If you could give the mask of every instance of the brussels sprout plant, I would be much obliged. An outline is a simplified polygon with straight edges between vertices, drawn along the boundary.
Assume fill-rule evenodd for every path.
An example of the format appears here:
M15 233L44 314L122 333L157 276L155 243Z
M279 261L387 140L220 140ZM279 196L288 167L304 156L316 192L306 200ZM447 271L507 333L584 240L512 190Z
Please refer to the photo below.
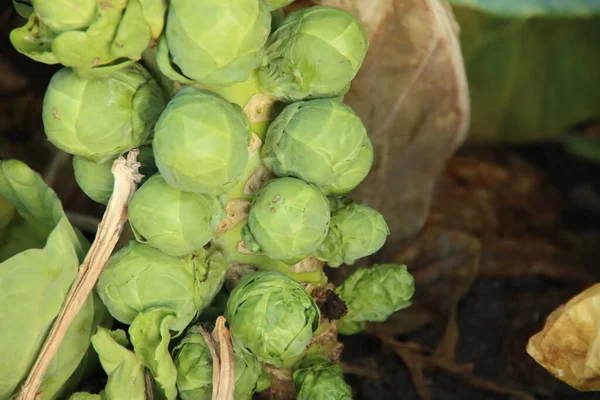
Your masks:
M45 378L42 399L145 399L147 392L164 399L211 399L222 387L223 365L230 367L228 400L250 400L255 393L275 391L284 379L299 399L353 398L339 365L338 333L352 335L410 305L415 283L405 265L384 264L358 269L337 287L328 280L327 267L338 268L376 254L384 245L390 232L383 216L367 205L355 203L349 195L367 176L374 162L374 148L363 121L343 100L366 55L369 42L363 25L349 12L326 6L306 7L290 13L285 7L294 0L84 0L70 1L39 0L14 4L28 22L10 35L15 48L37 61L63 64L49 84L44 100L43 121L47 137L58 149L72 155L75 178L82 191L95 202L111 206L118 182L113 170L122 156L139 154L139 186L126 201L129 231L102 266L93 291ZM86 244L69 224L53 193L23 165L0 161L0 289L0 313L4 320L0 354L9 361L0 364L0 400L16 395L72 282ZM101 393L87 393L77 385L91 363L97 362L106 375ZM8 287L25 276L32 286L10 303ZM224 320L227 335L207 339L205 328ZM337 298L339 312L331 313L323 297ZM27 321L23 313L42 309L46 311ZM4 240L16 236L32 241Z

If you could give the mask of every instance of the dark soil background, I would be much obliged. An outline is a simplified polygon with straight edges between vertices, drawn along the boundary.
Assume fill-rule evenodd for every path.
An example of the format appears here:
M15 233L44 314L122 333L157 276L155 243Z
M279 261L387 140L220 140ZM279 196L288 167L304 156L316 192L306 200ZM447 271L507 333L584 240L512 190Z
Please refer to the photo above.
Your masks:
M600 256L600 166L575 159L558 144L541 144L524 147L496 146L464 148L450 163L438 186L429 220L419 236L398 250L397 262L406 262L417 279L417 294L414 307L399 313L386 323L369 327L367 333L341 339L345 343L344 367L357 399L441 399L600 399L600 394L577 392L555 379L527 355L525 348L529 337L541 329L547 315L576 294L597 281ZM8 1L0 7L0 159L18 158L42 174L59 196L72 219L88 236L93 237L95 224L102 215L103 207L89 200L78 188L74 180L70 158L55 149L45 138L41 121L42 98L48 81L57 68L34 62L14 51L8 38L11 27L21 24Z

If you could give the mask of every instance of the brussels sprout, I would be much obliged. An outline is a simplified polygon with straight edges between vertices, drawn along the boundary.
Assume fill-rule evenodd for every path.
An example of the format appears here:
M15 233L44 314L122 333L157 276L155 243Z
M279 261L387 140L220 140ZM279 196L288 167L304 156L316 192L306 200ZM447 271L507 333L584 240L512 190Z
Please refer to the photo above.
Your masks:
M140 145L149 137L152 127L159 117L166 103L162 90L148 72L141 65L136 64L128 68L119 70L104 78L86 79L79 76L71 69L63 68L52 77L44 98L43 111L43 123L48 138L55 146L68 153L84 157L95 162L102 162L111 160L131 149Z
M280 260L277 260L260 253L256 254L246 250L242 245L242 231L246 230L247 220L242 221L226 232L217 234L210 243L219 251L222 252L230 265L228 271L227 286L231 285L235 287L241 278L247 274L255 272L259 269L266 271L276 271L288 276L299 282L310 284L316 287L325 285L327 280L322 268L318 268L310 271L299 271L293 268L291 264Z
M159 171L168 184L183 191L220 195L235 185L244 172L249 155L248 150L250 139L249 123L241 108L227 101L218 95L209 91L186 87L177 93L169 103L156 125L153 144L155 161Z
M334 183L357 162L367 134L363 123L350 107L337 100L329 99L318 99L293 103L285 108L283 112L275 119L268 129L265 143L261 151L265 166L279 176L293 176L321 187Z
M346 304L349 312L339 321L345 324L348 329L356 331L356 323L369 321L378 322L384 321L393 313L409 306L415 289L414 279L408 271L406 265L392 264L384 264L380 265L374 265L370 268L358 269L353 273L339 286L334 290Z
M203 252L191 254L185 257L172 257L151 246L131 240L125 247L113 254L99 278L96 288L99 295L113 317L125 324L130 324L138 314L151 308L167 308L176 311L179 317L172 323L171 329L177 331L184 329L200 311L209 305L222 286L227 265L221 253L214 253L205 261Z
M301 400L323 399L352 400L352 389L344 380L343 371L341 367L330 362L326 357L316 354L307 355L294 369L293 374L293 379L294 385L298 393L296 399Z
M363 26L353 15L346 11L337 8L325 6L315 6L298 10L288 15L281 26L268 39L264 64L258 72L264 91L280 100L288 102L313 98L324 98L337 97L347 90L349 85L361 66L368 49L368 39Z
M96 13L97 0L34 0L34 6L35 12L40 21L46 25L56 33L72 30L78 30L89 26Z
M137 239L142 242L147 243L172 256L183 256L200 249L209 242L216 231L219 223L225 216L225 211L217 198L211 195L183 192L168 185L162 177L158 174L152 177L136 192L129 206L129 220Z
M112 167L115 160L109 160L104 162L96 163L79 156L73 156L73 165L75 178L78 185L87 196L96 202L107 205L112 193L114 186L114 176L112 172ZM141 165L139 171L143 176L141 183L143 185L147 181L149 177L156 173L157 171L153 158L152 149L149 145L139 148L140 153L137 160Z
M321 188L323 192L327 194L342 195L347 194L357 187L365 178L368 174L373 164L373 147L370 140L367 136L363 142L363 146L359 154L356 162L343 174L334 182L330 185L326 185Z
M114 185L114 176L112 172L112 167L114 162L113 158L104 162L96 163L79 156L73 156L73 165L75 178L78 185L87 196L96 202L106 205L111 197Z
M352 204L335 211L332 215L330 225L330 231L316 253L317 258L327 262L330 267L337 267L343 263L349 265L353 264L358 259L376 253L384 244L389 234L389 229L382 215L375 210L365 205Z
M212 356L204 338L198 331L197 327L191 327L186 336L174 350L175 358L175 364L177 368L177 386L181 400L212 400L213 365ZM235 389L234 400L250 400L254 392L266 389L262 383L263 367L254 357L234 352Z
M268 182L259 190L251 205L247 226L242 229L242 237L248 249L255 253L262 251L272 258L292 263L299 261L315 250L325 238L328 230L330 219L329 203L326 196L316 187L296 178L278 178Z
M102 74L131 65L140 58L143 51L150 46L152 41L159 37L163 29L166 4L164 0L125 1L113 0L78 0L74 1L60 0L34 0L32 9L22 5L17 8L29 18L25 26L13 30L10 36L11 42L18 51L38 61L50 64L59 64L77 69L82 74Z
M34 5L36 15L40 20L56 33L84 28L89 25L92 21L96 13L96 0L51 0L35 0Z
M278 10L294 2L296 0L262 0L267 6L271 11Z
M226 318L229 322L232 339L235 347L252 354L260 361L277 366L281 366L283 360L299 355L305 350L320 323L320 311L315 302L301 285L290 278L277 272L259 272L245 276L232 292L227 305Z
M171 0L169 7L164 38L160 40L157 54L158 64L164 74L174 80L189 83L193 81L205 85L214 85L225 86L246 80L252 71L259 66L264 53L264 45L270 32L271 15L265 4L258 0L207 0L199 2L195 0Z

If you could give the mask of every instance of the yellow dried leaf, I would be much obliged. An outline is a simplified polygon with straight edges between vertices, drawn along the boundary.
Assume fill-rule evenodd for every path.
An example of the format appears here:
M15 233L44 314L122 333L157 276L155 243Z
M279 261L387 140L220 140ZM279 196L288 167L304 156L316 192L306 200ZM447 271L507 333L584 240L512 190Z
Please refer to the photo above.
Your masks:
M527 352L541 365L560 380L581 391L595 391L600 390L600 284L596 284L578 295L549 315L542 331L531 337L527 347Z

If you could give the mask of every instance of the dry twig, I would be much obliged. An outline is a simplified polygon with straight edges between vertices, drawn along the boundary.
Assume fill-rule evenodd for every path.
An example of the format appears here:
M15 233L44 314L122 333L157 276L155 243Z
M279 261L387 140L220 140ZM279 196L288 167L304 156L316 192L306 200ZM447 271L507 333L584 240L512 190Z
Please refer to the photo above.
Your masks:
M432 368L441 370L463 380L471 385L488 391L512 396L515 398L523 400L534 400L533 396L523 391L506 387L490 380L477 376L472 372L473 368L472 364L460 365L450 360L442 358L438 358L427 349L416 343L405 343L397 341L393 338L381 334L376 335L385 345L390 346L403 361L406 365L410 372L419 395L424 400L429 400L431 396L425 384L423 372L424 368Z
M212 400L233 400L235 387L235 374L233 348L229 331L225 326L226 319L220 315L217 319L215 328L211 336L203 327L199 326L198 329L205 340L210 351L213 362L213 383Z
M127 159L121 157L114 162L112 169L115 179L114 190L103 218L98 228L96 237L79 270L78 274L45 342L31 371L16 400L34 400L40 396L38 391L47 370L53 358L60 346L73 320L87 299L112 252L120 236L127 218L127 207L136 189L136 185L143 177L137 172L140 165L136 160L138 154L138 150L133 150L128 153Z

